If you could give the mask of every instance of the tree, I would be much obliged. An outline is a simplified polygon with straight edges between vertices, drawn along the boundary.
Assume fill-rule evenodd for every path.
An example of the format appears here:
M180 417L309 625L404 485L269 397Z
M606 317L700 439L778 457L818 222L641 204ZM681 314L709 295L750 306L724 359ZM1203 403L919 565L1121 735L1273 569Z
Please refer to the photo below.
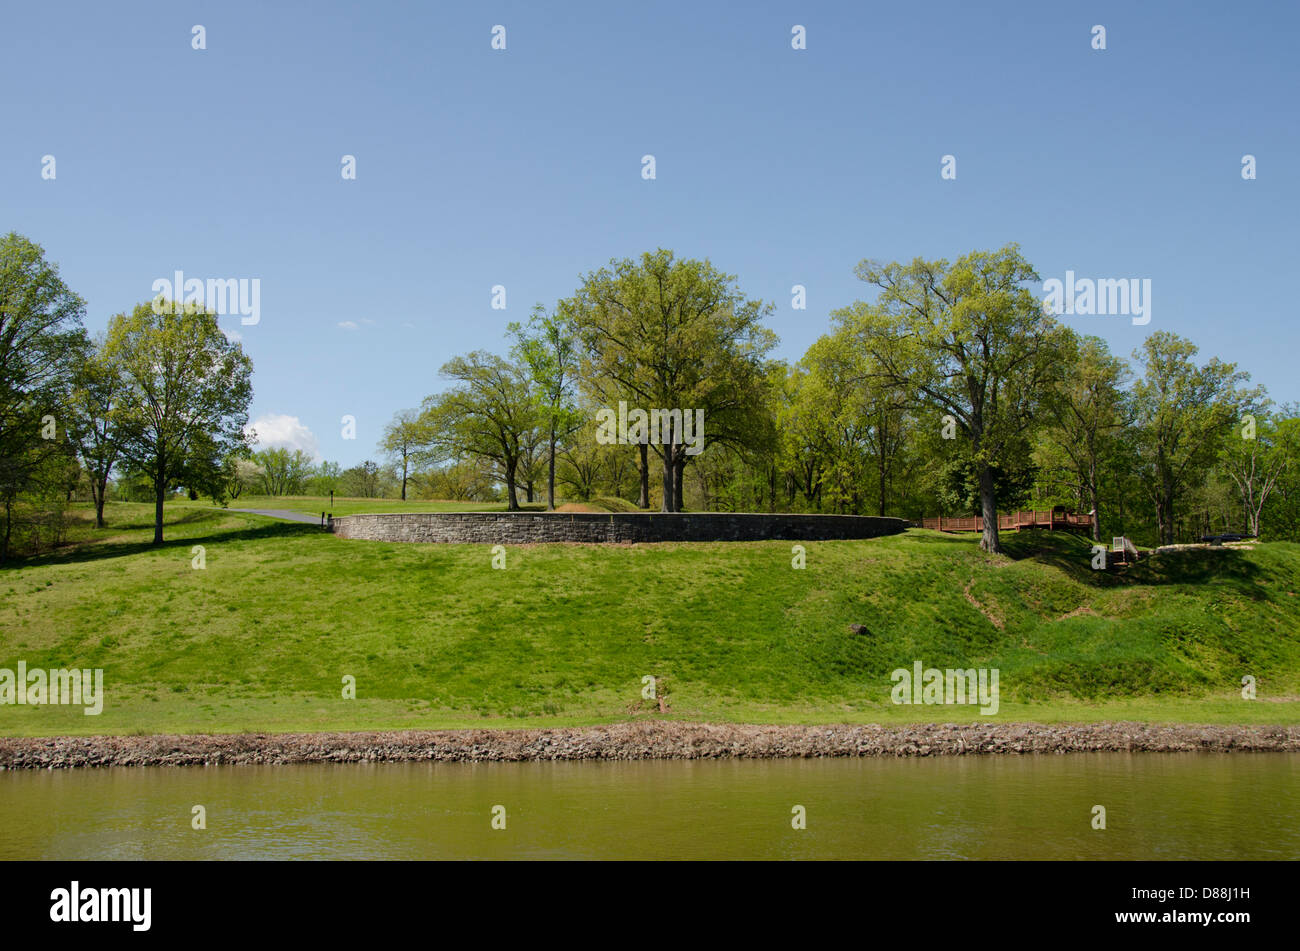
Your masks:
M808 372L800 380L799 392L801 412L816 423L819 502L824 501L838 513L855 513L859 511L866 480L867 445L870 408L862 381L864 371L860 360L844 334L820 337L812 344L800 364Z
M860 279L880 289L875 303L857 302L833 315L856 335L872 363L871 374L886 386L899 387L913 407L926 413L936 429L944 425L946 415L965 445L974 468L983 520L981 550L1000 552L996 470L1013 468L1044 395L1052 389L1060 372L1063 330L1024 285L1039 279L1014 243L996 251L974 251L953 262L915 259L909 265L862 260L855 271Z
M0 239L0 498L3 502L4 524L0 540L0 565L8 554L15 500L62 450L57 431L61 424L66 431L65 409L75 369L87 346L82 325L86 303L62 282L56 266L46 261L42 247L13 232Z
M793 365L782 383L783 398L776 410L782 460L790 480L789 501L793 503L796 492L802 494L804 507L815 507L820 504L824 475L830 450L829 424L826 418L824 382L803 365Z
M876 490L876 515L884 516L893 491L899 460L908 444L911 433L912 420L907 411L905 396L899 389L883 383L869 363L863 370L866 390L862 398L866 420L863 434L867 449L874 458Z
M1080 339L1070 331L1065 339L1065 375L1048 405L1050 420L1045 433L1051 445L1067 462L1067 468L1092 512L1092 538L1101 540L1101 482L1103 465L1115 448L1117 435L1131 421L1123 394L1130 374L1125 360L1111 354L1102 338L1090 336Z
M1292 461L1287 451L1287 437L1295 432L1294 420L1290 421L1292 425L1280 429L1278 422L1266 415L1260 406L1258 413L1239 426L1237 436L1226 439L1220 458L1221 465L1237 489L1245 518L1246 531L1253 536L1260 535L1261 513L1269 496Z
M154 545L162 544L164 500L169 489L183 478L191 486L219 492L226 457L246 445L244 430L252 394L252 364L238 343L230 341L219 328L216 315L193 304L184 305L158 300L137 305L130 314L119 314L111 319L105 351L108 358L121 369L125 384L119 418L122 455L151 479L155 504Z
M538 424L521 431L520 450L516 472L516 485L525 492L525 502L534 503L538 483L542 481L546 455L544 447L545 434ZM536 402L533 408L537 409Z
M526 436L536 425L536 409L530 393L529 381L525 369L488 352L476 351L464 357L457 357L443 365L441 374L459 384L446 392L427 398L422 407L422 420L429 433L431 455L441 461L457 461L469 455L495 465L499 477L506 487L509 511L518 511L517 476Z
M561 451L560 481L568 487L572 494L566 491L566 497L586 502L597 494L597 485L612 454L607 451L613 447L600 444L595 437L593 424L588 423L580 437Z
M486 471L480 459L470 459L455 462L446 466L425 470L415 477L424 498L460 501L498 501L499 496L494 487L491 473Z
M578 365L573 317L568 307L563 304L552 315L538 304L526 328L516 322L508 325L508 332L516 339L512 354L528 368L534 391L534 400L539 412L539 424L545 431L547 442L547 507L555 509L556 455L558 442L568 437L581 426L583 419L574 402L574 380Z
M1274 490L1269 494L1259 521L1269 525L1269 536L1300 542L1300 407L1289 405L1282 407L1274 422L1272 438L1273 450L1281 454L1284 461L1276 480Z
M412 409L405 409L397 412L385 429L381 440L380 447L394 464L400 466L401 476L401 498L404 502L407 497L407 486L412 465L418 463L423 447L429 443L429 434L419 411Z
M1142 481L1155 512L1158 539L1166 545L1176 541L1175 515L1180 500L1189 487L1199 484L1217 456L1229 426L1238 414L1238 407L1245 395L1237 392L1236 384L1250 378L1233 365L1214 358L1199 368L1193 361L1199 349L1187 339L1163 330L1149 336L1134 356L1144 370L1133 389Z
M302 450L282 447L273 447L253 453L252 460L262 470L262 484L265 494L273 497L300 494L304 489L313 469L312 457Z
M600 470L605 478L602 484L607 488L609 495L618 498L624 498L625 484L631 484L636 481L639 468L634 455L628 451L628 447L615 444L606 445L597 443L595 448L601 461ZM566 450L574 448L572 444ZM648 501L642 508L648 507ZM648 484L645 491L648 493Z
M231 499L236 499L246 490L254 492L263 487L265 483L265 470L253 459L233 452L227 459L229 488L227 493Z
M314 468L308 480L307 486L309 494L320 496L326 496L338 491L341 483L342 471L340 463L324 460Z
M381 493L382 474L380 466L372 460L365 460L360 465L350 468L342 473L340 481L342 490L345 495L356 497L371 498L379 497Z
M121 451L117 419L120 409L119 405L125 386L122 374L105 353L105 341L100 339L82 356L75 373L69 409L69 437L73 442L89 480L95 511L96 527L103 528L105 524L103 515L107 485L113 468Z
M587 390L612 410L617 399L626 399L637 408L702 412L709 442L741 444L753 437L761 421L767 367L764 357L776 343L775 335L760 323L772 308L744 296L735 285L735 277L718 271L706 260L676 260L670 250L642 254L640 261L625 259L587 275L575 296L562 305L572 317L582 349L582 373ZM682 471L692 456L675 421L670 418L665 431L647 437L663 461L663 512L681 510Z

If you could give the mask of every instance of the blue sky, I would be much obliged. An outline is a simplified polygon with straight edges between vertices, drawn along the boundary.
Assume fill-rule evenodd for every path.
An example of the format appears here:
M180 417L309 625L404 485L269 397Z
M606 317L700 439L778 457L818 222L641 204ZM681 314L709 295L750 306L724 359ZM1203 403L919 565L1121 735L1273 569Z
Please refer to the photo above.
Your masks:
M829 312L869 293L852 273L861 258L949 257L1015 240L1043 277L1150 278L1152 322L1135 327L1127 317L1067 317L1126 356L1150 331L1171 330L1249 371L1279 402L1298 400L1292 286L1298 238L1297 9L1294 3L676 3L47 3L10 6L0 41L0 227L36 239L87 303L90 328L152 295L153 281L172 276L261 279L261 321L254 327L223 317L255 362L253 417L296 416L324 457L349 465L376 456L375 442L393 413L444 387L437 370L451 356L478 348L505 351L504 325L571 293L587 270L662 246L736 274L745 293L773 302L781 356L794 361L829 325ZM807 286L807 310L791 309L791 285ZM941 156L956 156L956 180L940 179ZM1242 180L1242 155L1256 156L1258 179ZM641 179L642 155L655 155L657 179ZM343 155L356 156L356 181L340 177ZM1091 49L1093 25L1105 25L1107 50ZM206 50L191 49L192 25L206 27ZM356 441L341 438L343 415L356 416ZM793 25L806 27L807 49L791 49ZM491 287L506 287L506 310L491 308ZM490 48L495 24L506 27L506 50ZM56 157L56 179L41 178L43 155Z

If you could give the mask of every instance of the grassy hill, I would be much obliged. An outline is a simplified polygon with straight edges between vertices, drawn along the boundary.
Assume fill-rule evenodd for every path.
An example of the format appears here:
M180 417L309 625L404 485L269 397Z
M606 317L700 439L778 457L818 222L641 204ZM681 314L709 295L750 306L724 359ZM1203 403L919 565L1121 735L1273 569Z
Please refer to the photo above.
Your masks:
M808 543L806 570L792 570L790 542L611 546L511 546L505 571L493 570L487 545L408 545L341 540L314 528L195 504L169 505L166 546L150 547L152 506L120 503L108 507L109 529L74 532L86 542L0 573L0 667L103 667L108 701L98 718L69 707L0 707L0 735L311 730L597 723L639 716L758 722L900 722L910 720L1098 720L1300 723L1300 545L1276 542L1245 550L1188 551L1160 556L1120 573L1091 571L1088 541L1059 533L1008 535L1008 556L984 557L973 538L914 530L886 539ZM889 672L918 660L935 667L999 667L1002 707L996 718L981 718L973 707L897 706L889 702ZM641 698L642 676L657 676L669 710ZM1257 677L1259 701L1240 699L1241 675ZM357 700L341 699L343 675L356 677ZM193 545L205 547L206 569L192 569Z

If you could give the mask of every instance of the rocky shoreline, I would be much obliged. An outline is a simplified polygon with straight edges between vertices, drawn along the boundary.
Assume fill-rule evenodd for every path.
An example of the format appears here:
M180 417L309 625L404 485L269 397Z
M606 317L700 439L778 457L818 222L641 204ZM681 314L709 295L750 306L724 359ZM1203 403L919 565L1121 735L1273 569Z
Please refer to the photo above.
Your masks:
M760 726L641 720L595 727L552 729L489 729L336 733L181 735L30 738L0 738L0 770L142 766L275 765L301 763L546 761L755 758L805 758L857 756L923 756L1108 752L1300 752L1300 727L1155 724L1129 722L1049 725L1026 723L921 724L917 725Z

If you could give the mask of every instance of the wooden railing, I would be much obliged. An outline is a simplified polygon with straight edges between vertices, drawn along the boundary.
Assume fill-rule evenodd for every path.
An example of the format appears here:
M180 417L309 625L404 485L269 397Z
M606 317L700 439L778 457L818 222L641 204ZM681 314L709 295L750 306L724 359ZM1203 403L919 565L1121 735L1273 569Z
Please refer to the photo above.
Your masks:
M1050 530L1086 530L1092 527L1092 515L1048 510L1018 510L1011 513L999 514L998 519L998 530L1019 530L1023 528L1044 528ZM924 518L918 523L919 527L948 532L983 531L984 521L982 516L950 517L941 516Z

